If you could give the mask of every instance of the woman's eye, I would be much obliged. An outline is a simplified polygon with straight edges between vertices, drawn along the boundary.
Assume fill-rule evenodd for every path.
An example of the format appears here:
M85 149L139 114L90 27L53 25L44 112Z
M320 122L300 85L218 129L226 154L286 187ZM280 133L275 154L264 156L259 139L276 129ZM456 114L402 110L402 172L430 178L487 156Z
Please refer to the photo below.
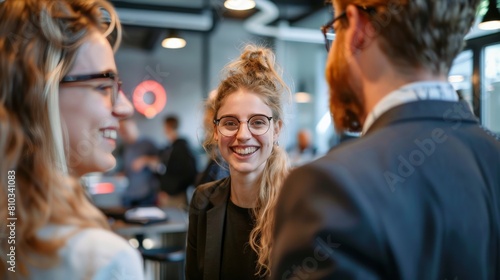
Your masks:
M96 89L96 90L101 92L107 94L111 93L113 86L111 85L100 85L94 88Z
M263 118L258 117L251 119L251 125L254 126L264 126L268 124L267 119Z
M223 124L225 126L235 126L236 124L236 122L232 121L228 121Z

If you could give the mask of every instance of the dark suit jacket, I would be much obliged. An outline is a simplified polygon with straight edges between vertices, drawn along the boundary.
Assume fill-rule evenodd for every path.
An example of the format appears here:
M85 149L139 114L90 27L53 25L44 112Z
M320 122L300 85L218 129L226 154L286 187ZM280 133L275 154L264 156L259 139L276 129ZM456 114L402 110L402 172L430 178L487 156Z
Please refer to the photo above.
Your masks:
M194 183L197 175L195 156L192 153L186 140L182 139L178 139L173 142L171 146L163 150L160 154L160 160L165 165L166 169L165 173L159 175L161 189L170 195L177 195L181 193L185 193L187 188Z
M189 225L186 258L186 279L220 279L220 272L222 241L227 206L230 190L230 176L220 180L201 185L197 188L193 196L189 213Z
M465 103L437 101L417 101L393 108L376 120L364 137L340 146L322 158L291 173L282 189L278 204L273 260L272 279L315 279L393 279L438 280L500 279L500 142L481 128Z

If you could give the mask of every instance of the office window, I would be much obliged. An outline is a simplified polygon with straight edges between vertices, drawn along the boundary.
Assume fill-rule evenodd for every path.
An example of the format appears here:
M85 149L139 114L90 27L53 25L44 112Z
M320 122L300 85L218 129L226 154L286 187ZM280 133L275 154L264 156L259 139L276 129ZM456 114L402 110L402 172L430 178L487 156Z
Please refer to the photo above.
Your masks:
M500 135L500 44L494 44L496 45L491 45L484 48L483 64L484 66L483 76L481 78L482 83L481 102L482 108L481 113L482 123L486 128Z

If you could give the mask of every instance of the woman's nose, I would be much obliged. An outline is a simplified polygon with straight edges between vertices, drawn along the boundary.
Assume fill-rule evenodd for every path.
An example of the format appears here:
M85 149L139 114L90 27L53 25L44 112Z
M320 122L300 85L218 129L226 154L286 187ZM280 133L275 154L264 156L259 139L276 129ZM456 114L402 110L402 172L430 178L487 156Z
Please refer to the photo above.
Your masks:
M249 139L253 136L252 135L249 129L248 124L247 122L241 122L238 130L236 135L237 137L237 139Z
M134 111L133 107L131 103L121 90L120 92L116 101L116 102L113 107L112 111L113 115L119 119L125 119L131 116L133 116L132 115Z

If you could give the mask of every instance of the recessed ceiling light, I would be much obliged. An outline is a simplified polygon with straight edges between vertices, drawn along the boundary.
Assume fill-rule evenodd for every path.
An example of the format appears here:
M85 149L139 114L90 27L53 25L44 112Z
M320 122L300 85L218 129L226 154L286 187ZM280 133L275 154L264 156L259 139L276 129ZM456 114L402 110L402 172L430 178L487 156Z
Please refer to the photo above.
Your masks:
M256 6L255 1L251 0L226 0L224 4L224 5L227 9L236 10L247 10L252 9Z
M305 92L297 92L296 94L295 92L294 98L296 103L307 103L311 102L311 95L309 93Z
M162 47L170 49L178 49L182 48L186 46L186 41L181 37L175 31L171 31L167 37L162 41Z
M448 81L451 83L459 83L464 81L465 79L463 75L451 75L448 77Z

